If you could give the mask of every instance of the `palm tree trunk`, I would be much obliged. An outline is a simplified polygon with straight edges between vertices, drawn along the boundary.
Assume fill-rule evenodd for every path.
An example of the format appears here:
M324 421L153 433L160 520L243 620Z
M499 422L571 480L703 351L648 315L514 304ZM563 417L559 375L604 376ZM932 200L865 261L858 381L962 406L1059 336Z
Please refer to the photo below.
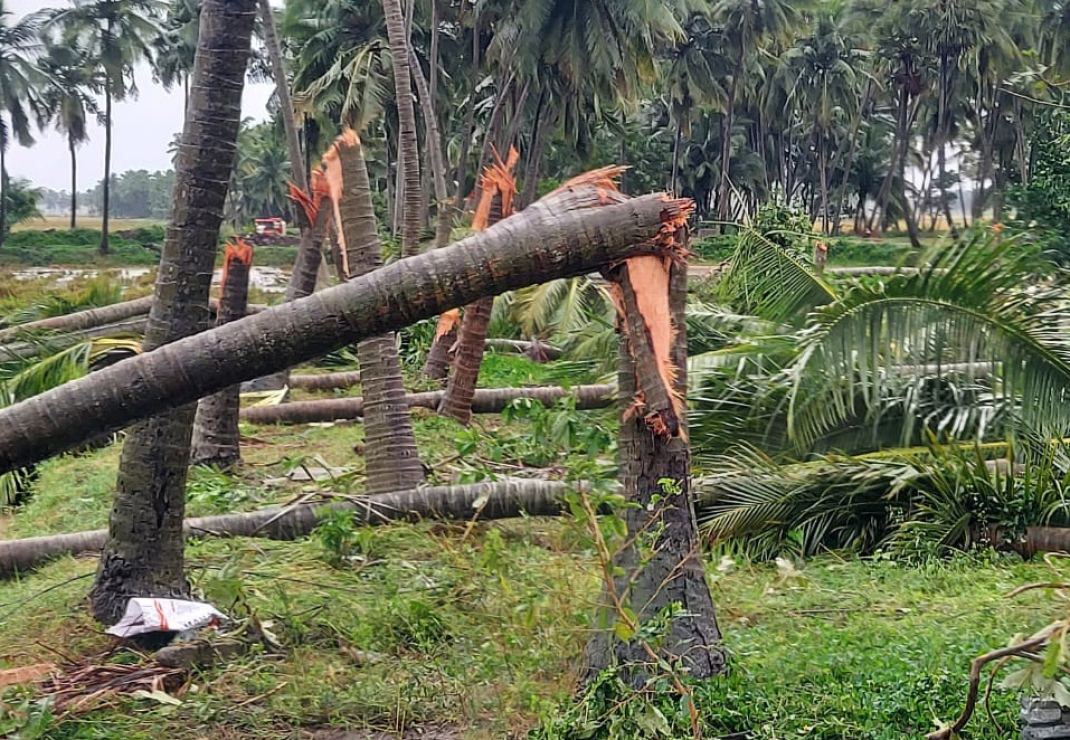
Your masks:
M616 274L627 321L622 323L619 379L620 395L619 470L625 498L632 506L624 511L628 535L626 544L603 566L607 575L595 630L585 650L585 679L590 683L611 666L620 666L622 679L635 687L642 686L650 676L653 653L671 665L681 664L691 679L705 679L724 671L725 663L712 597L705 576L690 489L690 458L685 415L680 415L677 429L666 428L652 418L650 388L659 387L659 394L685 405L687 353L685 312L687 268L676 263L658 263L647 258L628 261ZM621 630L613 628L622 620L631 634L675 604L681 609L655 647L641 639L620 639ZM672 362L672 372L656 367L659 362ZM659 347L671 354L653 361ZM636 410L641 396L646 407L645 415ZM654 304L668 310L665 314L649 310ZM654 540L640 545L645 532ZM653 378L643 368L653 368Z
M170 224L163 250L145 344L148 357L167 358L178 345L175 341L203 331L208 325L208 294L238 133L243 88L256 0L206 0L202 9L191 96L178 163ZM218 391L238 381L232 380L171 403L160 404L137 415L142 421L130 430L124 444L107 539L90 596L93 615L107 625L119 620L131 596L185 596L189 587L184 575L182 526L185 506L185 487L196 398ZM139 381L129 378L110 392L126 396ZM157 384L145 378L140 383L159 397ZM187 354L181 364L190 369L193 356ZM242 322L233 322L220 329L238 326Z
M583 484L538 480L511 480L505 481L401 490L342 503L273 507L249 513L192 518L182 523L185 537L191 539L211 537L257 537L278 540L291 540L306 536L325 518L338 511L351 511L358 522L365 526L378 526L397 521L421 522L430 519L470 521L474 519L495 520L528 516L555 516L562 513L565 496ZM16 577L59 557L100 551L107 541L107 530L44 536L0 542L0 578Z
M672 156L671 180L668 188L670 192L678 193L679 173L679 158L682 135L682 120L678 118L675 132Z
M442 150L440 130L433 104L433 93L420 68L416 53L410 48L411 69L425 121L426 143L430 162L436 201L436 223L434 249L448 244L451 231L451 216L448 191L446 183L446 166Z
M5 343L17 338L20 334L34 332L72 332L96 327L147 314L152 307L153 296L146 297L101 307L16 325L0 330L0 343Z
M536 108L531 145L526 155L526 161L522 187L519 197L519 201L521 209L536 200L539 168L547 141L547 132L553 127L549 120L543 120L547 106L549 94L544 90L540 96ZM625 144L625 137L621 138L622 155ZM623 156L620 163L625 164Z
M6 157L7 139L0 139L0 246L2 246L6 236L8 227L7 222L7 201L8 179L6 167Z
M558 278L586 275L604 265L640 254L667 254L662 235L672 221L688 215L693 204L688 200L667 200L659 193L592 208L573 206L576 192L552 193L499 226L471 236L451 246L392 263L353 280L194 336L186 337L0 410L0 474L61 453L96 435L117 430L137 420L187 404L236 383L305 362L351 343L394 331L458 305L465 305L483 297ZM590 200L599 203L599 193L592 186ZM184 233L178 223L171 229L174 236Z
M379 493L417 485L424 479L423 467L419 459L413 428L406 404L395 335L388 333L359 342L357 349L363 389L367 400L365 407L366 490L370 493ZM362 144L354 132L347 132L338 141L327 157L327 171L340 246L342 250L345 280L351 280L374 270L382 265L381 250Z
M102 256L107 256L110 250L109 241L110 189L112 137L113 130L112 121L113 98L110 78L105 83L105 139L104 162L104 176L102 188L102 230L99 251Z
M483 414L499 413L517 399L532 399L550 408L560 398L576 398L576 408L581 410L605 408L612 404L615 392L612 385L585 385L566 388L551 386L476 390L470 405L470 413ZM271 406L255 406L242 409L241 420L257 424L303 424L367 418L365 412L369 407L364 398L354 397L292 402ZM403 395L403 404L406 409L418 408L437 409L446 392L440 390Z
M235 384L201 400L198 405L193 427L193 436L191 446L191 464L214 466L221 469L231 468L241 463L239 425L240 385ZM216 327L245 317L248 298L249 278L252 265L253 247L240 241L238 245L226 245Z
M466 306L460 325L456 353L447 383L446 391L438 411L467 425L472 417L471 404L474 396L485 347L484 343L490 322L494 299L492 295ZM503 167L488 168L481 180L483 187L481 198L489 203L480 203L472 228L479 230L489 228L511 214L513 197L516 189L511 170L515 167L515 157L511 156ZM482 221L481 210L486 206L486 221ZM509 189L508 196L503 188ZM491 177L496 172L498 177Z
M819 134L820 138L819 147L819 169L822 234L827 235L830 233L829 223L830 219L829 206L828 172L827 151L827 139L823 134Z
M474 129L475 100L478 90L480 66L480 19L477 5L473 25L472 60L471 80L469 96L461 131L460 149L456 175L455 209L459 211L463 210L463 203L467 190L466 185L468 161L472 137Z
M402 217L401 238L403 255L412 256L419 252L419 230L421 203L419 154L409 61L409 40L400 0L382 0L390 46L399 124L398 158L403 184L398 198L402 206Z
M77 200L77 161L76 146L74 138L70 137L68 142L71 158L71 185L70 208L70 229L74 230L76 226Z
M858 149L858 136L862 120L871 97L873 85L871 80L867 80L858 112L852 127L849 148L841 182L836 210L837 218L833 225L832 235L838 235L840 231L840 215L843 211L847 190ZM857 234L858 221L856 217L855 230ZM837 154L836 161L841 160Z
M439 315L435 333L421 372L428 378L441 381L447 378L454 359L454 347L457 340L460 321L460 313L458 309L452 309Z
M744 69L746 45L741 39L739 53L729 86L725 111L722 121L721 144L721 157L717 201L717 217L719 221L724 222L728 221L731 215L730 200L730 179L731 142L734 123L734 109L739 81Z
M494 298L489 296L466 306L460 326L456 352L444 395L438 409L440 413L458 420L463 424L468 424L472 415L472 406L485 346L484 342L490 321Z

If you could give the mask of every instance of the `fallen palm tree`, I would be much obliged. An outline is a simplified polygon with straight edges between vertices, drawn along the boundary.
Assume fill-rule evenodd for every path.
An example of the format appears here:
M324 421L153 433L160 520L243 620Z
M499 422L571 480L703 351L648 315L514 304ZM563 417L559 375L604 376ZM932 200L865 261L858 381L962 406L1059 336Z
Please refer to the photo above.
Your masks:
M6 343L18 339L20 335L29 332L69 332L83 330L114 323L142 315L147 315L152 306L152 295L105 306L88 309L64 315L51 317L19 324L0 330L0 343Z
M55 335L46 335L31 339L0 345L0 362L29 361L46 354L65 349L89 340L115 336L143 334L148 320L143 317L134 317L117 322Z
M185 520L184 529L187 538L224 537L256 537L280 540L292 540L309 534L323 518L336 511L351 511L360 523L373 526L396 521L498 519L516 518L523 515L550 516L561 513L564 496L576 484L539 480L511 480L456 486L425 487L412 490L351 499L322 505L309 504L268 508L251 513L193 518ZM34 569L61 556L101 551L107 538L107 530L96 530L0 542L0 578L8 578Z
M290 374L289 387L294 388L319 391L351 388L360 384L360 371L341 371L339 372L311 374ZM498 338L485 339L485 349L527 355L540 361L560 359L564 354L561 348L541 342Z
M499 413L517 399L531 399L547 407L563 398L574 398L578 410L606 408L612 405L616 389L610 385L587 385L570 388L552 387L482 389L476 390L470 406L472 413ZM273 406L256 406L242 409L241 420L261 424L291 424L318 423L359 418L364 415L364 398L357 397L284 403ZM446 391L441 390L405 395L404 399L409 408L437 409Z
M510 219L448 247L400 260L349 282L196 335L189 336L27 400L0 410L0 472L15 469L70 449L98 434L119 430L130 423L191 402L233 384L305 362L356 341L390 332L479 298L558 277L581 275L626 258L647 254L665 255L674 249L672 232L691 209L691 201L654 194L596 208L574 209L572 199L548 196Z

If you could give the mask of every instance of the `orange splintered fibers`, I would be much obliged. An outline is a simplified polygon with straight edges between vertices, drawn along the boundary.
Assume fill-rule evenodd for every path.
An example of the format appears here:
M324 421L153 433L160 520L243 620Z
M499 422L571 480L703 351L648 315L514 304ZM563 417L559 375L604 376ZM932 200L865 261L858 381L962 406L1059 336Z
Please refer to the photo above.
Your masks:
M638 393L628 414L640 413L653 433L665 437L686 436L686 430L682 422L685 412L684 401L676 387L678 369L673 361L672 350L678 327L673 325L670 298L671 271L676 260L681 262L686 251L683 247L683 237L691 207L690 202L668 201L663 215L664 223L658 241L668 250L665 255L638 256L625 261L610 271L612 297L617 308L621 329L626 332L635 368Z
M440 314L435 333L434 339L438 340L442 337L456 330L460 323L461 316L460 309L454 308Z
M332 204L334 220L334 231L339 247L339 258L343 274L343 279L347 279L351 273L344 233L342 227L340 206L344 185L344 178L340 154L341 148L361 146L358 134L350 128L346 128L323 156L323 178L326 193L324 197L328 197Z
M224 251L224 259L221 277L220 288L221 292L226 289L229 266L234 260L247 267L252 266L253 256L253 246L239 237L233 241L229 241L225 244Z
M293 183L288 183L289 197L301 207L305 215L309 225L315 225L322 199L329 196L328 186L322 169L315 169L310 176L311 195Z
M519 160L519 152L511 146L507 160L504 164L495 150L494 155L496 162L488 165L481 178L482 193L473 218L472 228L476 231L485 231L492 223L491 211L496 197L500 198L501 212L494 221L507 217L513 213L513 202L518 189L513 171Z

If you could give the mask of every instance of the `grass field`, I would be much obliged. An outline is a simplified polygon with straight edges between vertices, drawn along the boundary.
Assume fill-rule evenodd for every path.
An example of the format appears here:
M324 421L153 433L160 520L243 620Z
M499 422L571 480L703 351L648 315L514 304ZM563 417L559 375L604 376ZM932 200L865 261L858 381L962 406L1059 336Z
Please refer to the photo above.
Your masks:
M69 216L47 216L40 219L33 219L17 224L12 228L12 232L26 231L65 230L69 229L70 223ZM118 219L114 218L109 220L109 230L112 232L165 225L165 221L152 219ZM100 230L102 226L102 218L98 216L77 216L77 228Z
M345 557L328 530L299 542L219 541L191 544L187 564L195 593L236 617L261 620L279 643L194 673L178 704L127 696L57 718L24 691L9 689L0 713L0 736L40 720L46 737L61 740L100 738L316 738L322 730L387 731L387 735L355 734L346 738L517 738L544 722L549 727L571 707L576 672L600 585L587 532L570 520L528 519L479 525L396 525L351 531ZM1038 590L1010 602L1002 595L1022 583L1053 578L1046 565L987 555L915 564L827 556L789 567L727 560L711 552L708 569L731 672L695 690L707 738L843 740L889 740L918 736L960 711L971 657L1006 643L1011 634L1035 630L1065 611L1065 605ZM0 669L44 661L137 661L130 653L108 654L110 642L86 614L85 596L96 563L90 558L66 558L13 582L0 583ZM313 493L306 483L276 483L302 458L353 469L329 487L359 492L361 425L340 423L325 427L243 427L246 466L239 477L195 470L188 493L190 515L247 510ZM30 500L1 520L0 538L15 538L105 526L120 450L115 446L43 463ZM506 472L534 433L530 421L480 417L475 435L445 418L419 413L413 415L422 456L440 483L477 472ZM548 382L556 371L515 356L490 355L481 382L488 386ZM999 728L981 712L975 720L973 738L1015 738L1016 693L997 689L991 706ZM611 410L583 416L585 426L613 426ZM458 459L458 448L474 443L474 448Z

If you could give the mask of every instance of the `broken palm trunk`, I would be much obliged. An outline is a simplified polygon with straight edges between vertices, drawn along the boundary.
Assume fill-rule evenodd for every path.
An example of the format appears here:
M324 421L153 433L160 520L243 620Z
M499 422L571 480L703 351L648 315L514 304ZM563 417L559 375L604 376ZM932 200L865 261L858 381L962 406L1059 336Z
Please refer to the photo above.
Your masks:
M691 201L654 194L595 209L573 209L565 198L544 198L510 219L448 247L394 262L349 282L316 293L304 299L283 304L195 336L189 336L0 410L0 473L16 469L70 449L99 434L118 430L136 420L186 404L233 384L308 361L356 341L394 331L476 299L556 278L582 275L628 257L667 252L662 232L691 207Z
M331 209L319 207L327 193L327 184L322 171L316 170L311 173L309 192L292 183L289 184L289 196L294 202L304 222L301 227L301 241L291 277L285 296L287 302L307 297L315 291L318 276L323 260L323 244L331 218ZM288 384L289 369L253 380L245 384L243 390L252 391L280 390Z
M435 334L422 371L427 377L437 380L444 380L448 377L451 366L455 358L455 349L461 317L460 309L455 308L445 312L438 317Z
M448 520L493 520L528 516L554 516L560 514L565 494L580 484L540 480L512 480L452 486L426 487L374 496L358 497L329 504L309 504L267 508L256 512L186 519L183 525L186 538L224 537L256 537L280 540L292 540L307 535L325 518L335 511L352 511L359 522L371 526L397 521ZM0 542L0 578L10 578L29 571L59 557L99 551L108 537L105 529Z
M364 397L366 491L373 494L415 486L424 480L424 470L419 458L412 423L407 406L394 332L358 342L357 353ZM381 249L371 195L371 189L361 142L355 131L347 130L324 156L324 170L333 211L341 264L340 274L348 281L374 270L382 264Z
M195 465L211 465L225 470L241 463L239 425L240 385L235 384L201 400L198 405L194 423L190 462ZM216 327L245 317L248 296L249 278L253 260L253 246L241 239L228 243L225 247L219 306L217 313Z
M466 306L460 324L454 360L450 371L445 394L439 407L439 412L468 425L472 415L471 405L475 392L484 351L484 345L492 313L494 297L489 296ZM516 184L513 172L520 154L512 148L506 162L498 161L487 167L481 179L482 194L473 219L472 230L483 231L512 215Z
M615 396L615 388L610 385L584 385L569 388L557 387L540 387L480 389L475 392L471 407L473 413L499 413L518 399L532 399L548 408L561 398L574 398L576 410L600 409L611 405ZM355 397L292 402L270 406L254 406L241 410L241 419L258 424L289 424L320 423L360 418L366 416L366 405L363 398ZM445 392L441 390L404 395L403 400L407 408L437 409Z
M586 680L591 682L606 668L617 667L623 680L638 688L655 675L665 677L686 696L680 677L706 678L723 671L724 661L712 598L706 581L691 496L690 461L685 409L687 352L684 313L686 298L686 266L681 259L683 239L677 238L677 255L629 259L608 271L620 312L618 327L621 339L619 382L621 418L619 445L620 476L626 500L633 506L624 511L628 538L604 565L606 578L596 631L585 650Z

